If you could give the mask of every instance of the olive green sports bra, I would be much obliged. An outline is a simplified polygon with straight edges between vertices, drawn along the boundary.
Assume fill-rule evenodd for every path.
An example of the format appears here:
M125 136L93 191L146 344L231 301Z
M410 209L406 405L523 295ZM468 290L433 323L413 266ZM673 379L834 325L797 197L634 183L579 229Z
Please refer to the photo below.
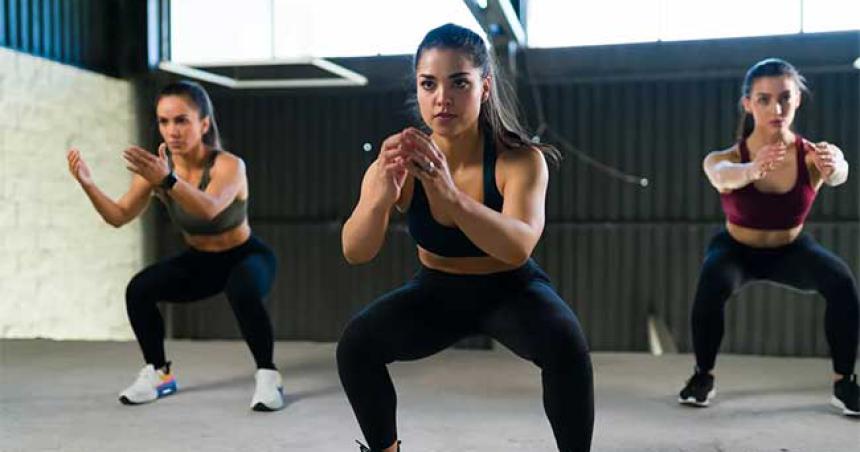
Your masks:
M187 212L178 203L165 193L161 193L159 197L164 203L173 222L182 230L190 235L216 235L237 227L247 218L247 200L240 200L238 197L212 220L205 219ZM204 168L200 183L198 187L201 191L205 190L211 180L210 171L220 151L213 150ZM168 150L167 156L169 168L173 170L173 163Z

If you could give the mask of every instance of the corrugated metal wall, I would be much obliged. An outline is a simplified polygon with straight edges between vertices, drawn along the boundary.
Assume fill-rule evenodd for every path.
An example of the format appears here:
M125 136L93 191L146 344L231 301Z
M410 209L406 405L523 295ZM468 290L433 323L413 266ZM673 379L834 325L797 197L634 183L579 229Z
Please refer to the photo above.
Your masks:
M706 242L721 225L717 223L592 223L584 224L557 222L549 225L536 256L549 272L562 296L575 307L594 350L647 350L646 319L650 312L664 319L683 350L687 350L690 339L688 315ZM802 294L767 284L754 284L728 304L727 327L723 350L731 352L796 355L820 355L826 353L823 331L823 300L817 295ZM840 253L852 268L857 268L858 232L856 226L830 223L810 223L807 230L825 246Z
M738 79L715 78L702 80L660 81L602 83L597 80L540 86L548 123L569 141L608 164L648 178L651 186L645 188L625 183L568 158L552 186L549 209L551 219L563 221L722 221L718 196L702 176L701 163L706 151L727 147L732 143L738 117L735 106L740 93ZM827 139L842 146L851 158L856 155L858 140L858 71L808 75L815 96L804 101L796 122L797 131L813 140ZM846 220L858 218L857 197L858 179L852 178L837 190L824 190L814 208L812 217L815 221Z
M612 178L569 157L551 180L548 210L550 220L538 256L553 277L565 299L575 306L595 350L643 350L647 347L645 325L649 312L664 319L684 351L690 344L688 315L703 254L709 239L724 221L717 194L708 184L700 166L706 151L730 146L738 118L739 80L722 76L688 79L675 77L642 81L602 82L598 79L540 85L547 123L569 141L608 164L650 179L647 189ZM823 298L759 283L744 291L730 305L723 351L795 355L821 355L827 353L823 332ZM860 75L849 68L810 72L807 77L814 96L806 99L797 119L796 129L812 140L826 139L841 146L850 162L860 162ZM807 231L837 253L858 271L858 179L856 175L837 189L824 186L807 223Z
M122 75L145 68L146 36L146 1L100 0L0 0L0 46L60 62L112 75Z
M564 299L576 309L594 350L643 350L647 348L646 318L650 311L664 318L683 350L689 347L688 311L706 242L722 221L717 194L706 184L700 165L706 151L730 145L735 130L739 75L717 72L690 77L664 76L608 81L596 77L535 83L544 100L547 122L566 138L602 161L650 178L647 188L620 183L569 157L551 176L546 230L535 257L549 271ZM276 248L281 262L280 275L270 301L278 338L334 340L351 314L375 297L403 282L416 268L415 248L401 225L395 226L384 251L370 266L348 267L340 255L340 224L355 204L363 171L372 160L383 137L409 122L405 91L335 90L315 93L235 92L215 90L213 98L228 148L245 158L252 183L251 223L257 233ZM764 285L750 288L730 304L724 351L794 355L825 355L822 299ZM825 138L842 146L851 162L859 162L860 76L848 67L810 69L806 71L815 96L803 105L797 128L812 139ZM823 188L807 229L824 244L845 258L853 269L858 269L857 175L838 189ZM172 308L172 332L179 337L238 337L230 309L222 302ZM372 153L361 150L365 141L374 145Z
M357 199L364 170L377 156L377 147L386 136L404 127L411 117L403 90L360 92L341 90L323 94L286 94L237 92L213 89L212 93L226 147L246 160L251 192L250 214L253 230L277 250L281 272L272 293L270 307L278 338L286 339L334 340L349 317L362 305L405 280L416 268L415 252L400 224L392 225L393 233L381 258L366 266L351 267L343 260L340 249L340 226L350 213ZM235 322L225 302L215 307L202 303L194 306L175 306L171 318L174 334L181 337L238 337ZM365 142L372 145L370 153L364 150ZM172 232L170 224L162 223L165 229Z

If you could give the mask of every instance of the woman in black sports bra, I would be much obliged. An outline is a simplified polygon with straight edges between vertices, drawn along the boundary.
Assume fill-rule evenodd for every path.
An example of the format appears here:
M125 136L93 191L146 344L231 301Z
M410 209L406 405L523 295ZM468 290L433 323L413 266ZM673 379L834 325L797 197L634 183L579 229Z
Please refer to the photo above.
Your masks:
M587 345L576 316L550 285L547 275L529 258L542 233L548 172L544 156L557 158L557 151L551 146L532 143L514 115L513 103L500 93L498 75L482 38L468 29L449 24L428 32L415 55L417 99L422 119L432 132L429 136L411 127L384 140L378 159L366 171L358 204L341 232L344 257L352 264L367 262L375 256L383 243L392 206L407 213L410 232L417 243L421 268L411 281L373 302L349 322L339 342L336 356L341 381L369 446L361 450L393 452L400 449L395 420L396 395L386 367L389 362L425 358L472 334L487 334L541 368L545 408L560 451L589 451L593 426L593 390L591 365Z
M67 156L69 169L104 220L117 228L137 217L147 206L153 193L164 202L173 221L182 231L189 248L180 254L149 266L132 278L126 290L126 303L129 319L144 356L145 365L132 385L120 393L120 401L125 404L147 403L173 393L178 389L164 350L164 324L156 302L188 302L202 299L225 292L257 366L255 391L251 403L252 409L259 411L277 410L284 406L281 377L273 364L273 331L263 301L271 286L276 270L276 259L271 249L252 234L247 219L248 185L243 161L238 157L222 150L211 101L203 88L197 83L184 81L167 85L158 96L156 108L159 130L164 142L159 148L157 156L137 147L128 148L124 153L127 168L133 173L131 187L121 198L115 201L102 192L93 181L89 169L78 150L70 150Z

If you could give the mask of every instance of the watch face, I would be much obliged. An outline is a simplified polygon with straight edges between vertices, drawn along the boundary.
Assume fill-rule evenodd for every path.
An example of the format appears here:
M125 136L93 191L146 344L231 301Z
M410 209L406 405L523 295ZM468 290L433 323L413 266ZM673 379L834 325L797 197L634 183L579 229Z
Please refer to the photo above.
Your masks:
M165 177L160 185L164 190L168 190L172 188L175 184L177 181L177 179L173 171L166 176Z

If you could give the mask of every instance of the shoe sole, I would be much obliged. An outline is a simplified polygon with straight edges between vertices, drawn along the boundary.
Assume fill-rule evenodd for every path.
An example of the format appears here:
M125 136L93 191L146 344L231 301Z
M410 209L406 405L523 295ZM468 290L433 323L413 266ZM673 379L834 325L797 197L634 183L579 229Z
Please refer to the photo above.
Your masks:
M860 412L851 410L847 408L843 402L833 395L831 398L831 405L842 411L842 414L848 416L855 416L860 417Z
M281 398L281 403L279 407L275 408L270 407L266 405L262 402L259 402L253 405L252 408L253 411L262 412L271 412L278 411L284 408L286 404L284 398L283 392L283 388L279 386L278 390Z
M683 405L693 406L700 407L705 407L709 406L711 400L716 394L716 390L712 389L707 395L706 399L701 402L697 400L693 397L683 398L679 397L678 402Z
M161 398L168 396L177 392L178 388L175 381L162 385L157 388L157 394L156 398L150 400L140 401L133 401L127 397L123 395L119 397L119 401L123 404L129 406L140 405L153 402Z

